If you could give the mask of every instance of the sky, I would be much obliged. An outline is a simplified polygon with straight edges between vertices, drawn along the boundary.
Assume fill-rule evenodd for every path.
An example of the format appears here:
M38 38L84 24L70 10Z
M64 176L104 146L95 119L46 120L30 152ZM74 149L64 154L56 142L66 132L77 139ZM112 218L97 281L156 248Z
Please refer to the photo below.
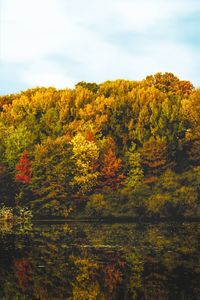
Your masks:
M38 86L52 86L59 89L72 88L78 82L83 81L100 83L109 80L119 79L140 80L151 74L158 72L172 72L181 79L191 81L196 87L200 87L200 0L195 0L0 0L0 95L14 93Z

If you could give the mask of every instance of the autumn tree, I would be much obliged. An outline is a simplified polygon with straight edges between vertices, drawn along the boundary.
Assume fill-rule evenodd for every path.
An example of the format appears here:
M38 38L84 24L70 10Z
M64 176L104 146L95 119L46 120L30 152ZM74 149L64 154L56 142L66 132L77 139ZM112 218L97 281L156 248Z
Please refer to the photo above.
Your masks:
M80 86L91 91L95 93L97 92L99 88L98 84L94 83L96 82L90 83L91 82L80 81L82 82L78 82L75 86L76 87Z
M127 187L133 190L134 190L142 184L144 175L141 163L142 163L141 156L141 154L136 150L136 146L137 145L133 144L132 145L126 154L127 165L126 170L127 168L127 175L126 180L125 182Z
M185 99L182 106L183 116L184 114L184 120L186 123L187 127L186 134L186 138L185 142L187 146L187 150L190 163L195 166L199 166L200 164L200 150L199 152L200 146L200 91L199 89L192 93L189 99Z
M121 171L122 162L120 158L117 158L116 153L116 147L113 139L109 137L103 141L102 152L100 158L99 169L98 188L104 188L108 187L112 189L117 189L121 185L123 180L124 180L124 176L122 172Z
M193 179L191 174L184 174L184 176L179 175L170 170L165 171L157 182L152 193L146 203L149 214L168 217L187 216L195 216L197 212L198 194L198 188L194 185L196 185L200 178L197 181L197 178Z
M33 207L39 212L44 213L46 210L46 213L55 214L66 216L68 211L72 209L73 204L71 200L71 196L73 193L73 188L71 183L73 178L74 167L74 163L72 157L72 151L71 146L67 138L63 136L56 139L49 138L42 143L35 146L35 150L33 154L34 159L32 165L32 174L31 187L33 191L34 195L34 199L32 202Z
M156 138L151 138L150 140L146 141L140 151L141 154L142 164L144 171L145 176L145 180L147 183L154 182L158 177L160 175L168 168L173 168L174 164L170 159L168 155L168 150L166 142L164 139Z
M9 127L6 132L6 135L4 139L5 151L5 160L8 164L11 170L15 170L14 169L22 152L30 147L34 145L35 137L34 133L27 129L26 125L23 123L16 128L13 126Z
M98 173L96 164L99 157L99 149L93 138L91 140L91 133L88 137L89 132L88 131L85 137L82 133L78 133L71 141L73 155L72 156L75 162L75 167L73 180L72 185L74 187L78 194L82 194L82 195L86 194L92 190L96 186L98 175Z
M172 73L168 72L163 73L159 72L154 75L151 75L146 77L146 83L152 85L153 85L158 89L165 93L169 93L186 95L190 94L193 91L194 87L189 81L182 81Z
M15 177L16 181L20 182L24 184L26 184L30 183L31 177L31 163L27 150L24 150L20 158L18 163L16 165L16 173Z

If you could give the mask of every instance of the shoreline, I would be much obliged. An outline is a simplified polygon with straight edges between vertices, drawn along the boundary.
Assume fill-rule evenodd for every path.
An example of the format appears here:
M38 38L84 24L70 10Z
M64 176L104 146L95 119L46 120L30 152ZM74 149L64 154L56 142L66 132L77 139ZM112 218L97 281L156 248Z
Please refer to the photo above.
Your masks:
M46 217L48 218L43 218L33 219L32 222L35 223L80 223L78 222L85 223L102 223L109 224L118 223L157 223L164 222L162 223L173 222L200 222L200 217L196 217L180 218L182 217L176 218L151 218L145 217L141 218L127 217L119 217L89 218L56 218Z

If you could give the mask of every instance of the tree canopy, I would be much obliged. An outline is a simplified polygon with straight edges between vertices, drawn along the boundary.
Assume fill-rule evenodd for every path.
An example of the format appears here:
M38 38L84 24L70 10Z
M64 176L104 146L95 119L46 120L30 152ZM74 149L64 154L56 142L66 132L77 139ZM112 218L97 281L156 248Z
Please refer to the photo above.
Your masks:
M0 186L1 198L4 203L11 197L17 199L22 191L25 198L25 202L36 210L64 214L69 210L75 211L87 204L95 193L111 199L106 207L111 207L116 200L114 194L118 191L118 201L114 207L126 207L127 203L120 202L124 195L130 194L129 206L133 207L143 192L139 189L147 190L155 186L163 190L164 186L159 183L168 171L172 172L176 178L189 172L193 180L187 185L192 184L193 191L183 186L179 191L183 197L183 193L196 195L200 192L198 186L200 166L200 90L195 88L189 81L181 80L171 73L158 73L148 76L142 81L117 80L104 82L100 84L84 82L77 83L74 89L57 90L53 88L34 88L14 95L0 96ZM171 198L162 193L151 197L148 203L141 202L148 212L158 208L158 203L169 203ZM194 196L190 204L196 207L198 197ZM6 188L8 181L10 188ZM145 195L148 199L149 192Z

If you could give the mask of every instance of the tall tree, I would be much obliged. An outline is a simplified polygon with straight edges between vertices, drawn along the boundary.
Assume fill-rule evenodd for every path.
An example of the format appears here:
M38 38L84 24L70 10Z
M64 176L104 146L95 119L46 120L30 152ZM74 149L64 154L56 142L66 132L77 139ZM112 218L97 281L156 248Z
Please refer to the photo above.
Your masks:
M124 179L124 175L121 171L122 162L120 158L117 158L116 153L116 146L113 139L110 137L103 141L102 153L101 154L99 164L99 170L98 187L104 188L109 187L113 189L117 189L121 184Z
M30 183L32 173L31 172L31 163L27 150L24 150L19 160L19 161L16 165L16 173L15 177L16 181L21 182L24 184L26 184Z
M72 156L75 162L75 171L73 180L72 184L78 193L84 195L91 191L95 186L97 182L98 172L96 169L96 164L99 157L99 150L97 145L93 139L88 138L88 131L85 137L82 133L78 133L71 141L73 155Z
M125 182L127 187L133 190L137 189L142 184L144 175L141 163L142 163L141 156L141 154L136 149L136 144L132 144L132 145L126 154L127 165L126 167L127 171L127 175L126 180Z
M31 187L35 198L32 202L33 207L40 212L45 212L51 214L61 214L62 216L66 215L67 210L72 208L73 204L71 200L71 196L73 195L72 178L73 180L74 165L72 157L72 151L71 146L67 138L63 136L56 139L49 138L42 143L35 146L34 157L32 165L32 172Z
M168 168L172 168L174 165L173 160L172 162L168 156L168 150L167 145L165 140L160 138L151 138L150 140L146 141L140 151L142 160L142 165L144 169L144 173L146 178L146 182L154 182L157 178L159 176Z

